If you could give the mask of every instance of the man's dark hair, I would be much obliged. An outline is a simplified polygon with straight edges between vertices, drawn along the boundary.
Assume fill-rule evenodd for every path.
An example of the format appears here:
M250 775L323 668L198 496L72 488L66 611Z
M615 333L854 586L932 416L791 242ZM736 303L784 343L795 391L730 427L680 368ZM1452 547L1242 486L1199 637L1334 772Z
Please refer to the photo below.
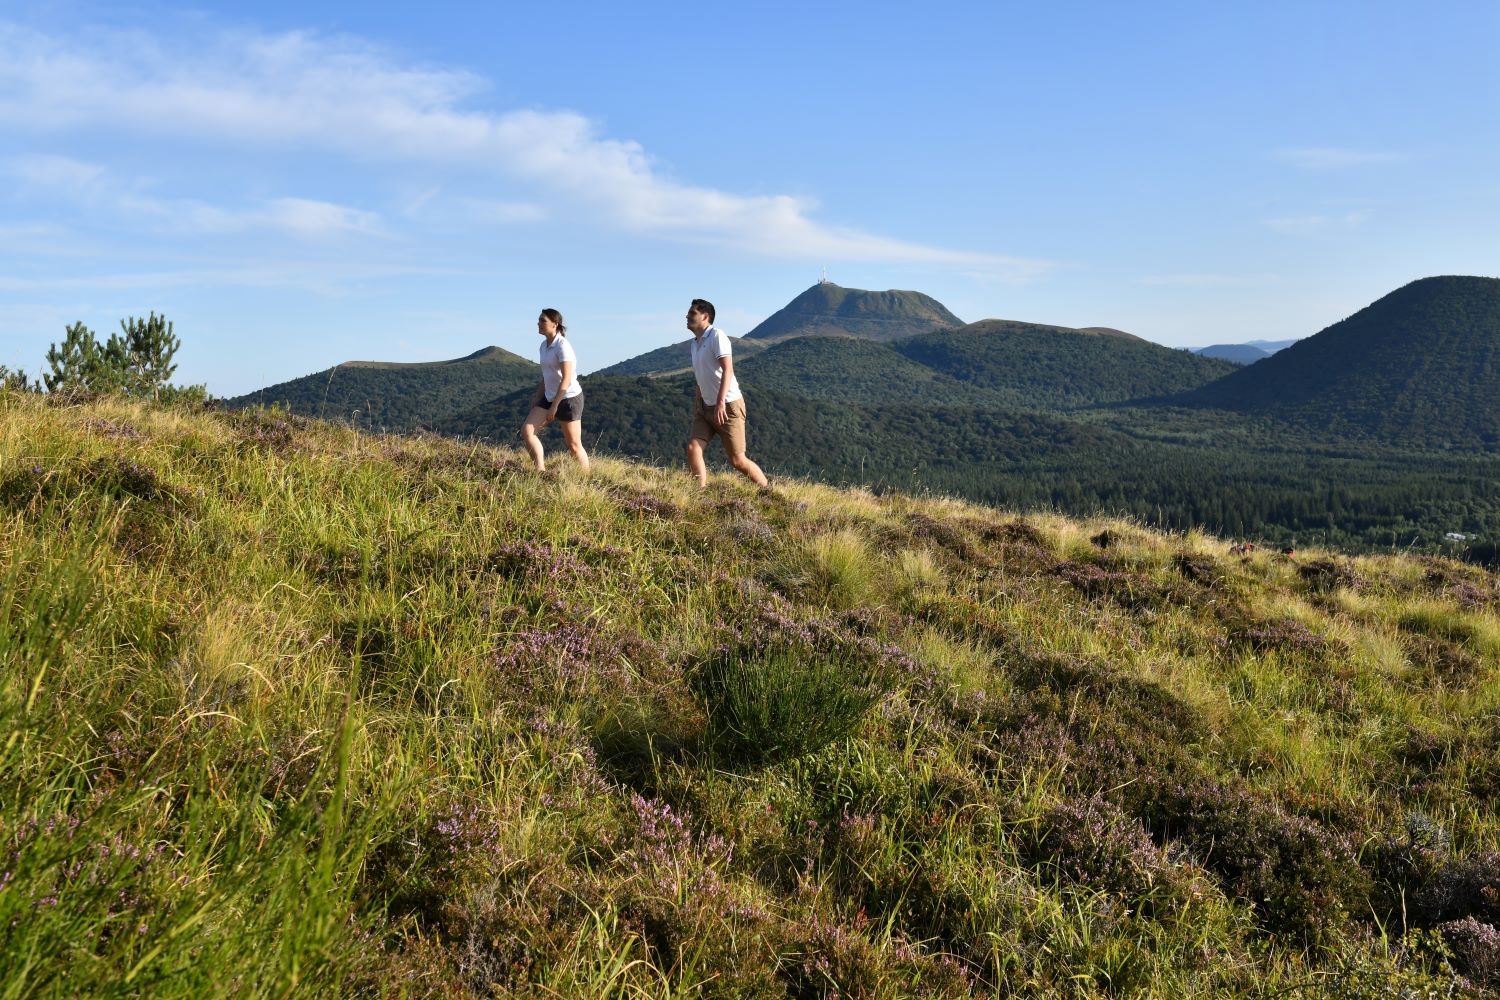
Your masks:
M715 308L712 303L705 299L696 298L691 301L691 307L707 316L711 324L715 321L716 315Z

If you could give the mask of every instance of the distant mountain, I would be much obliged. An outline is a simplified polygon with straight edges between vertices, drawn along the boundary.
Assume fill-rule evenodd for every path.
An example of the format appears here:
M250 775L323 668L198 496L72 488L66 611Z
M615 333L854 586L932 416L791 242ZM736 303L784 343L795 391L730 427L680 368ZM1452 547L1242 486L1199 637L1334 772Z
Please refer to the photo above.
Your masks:
M1350 317L1259 362L1182 397L1191 404L1272 416L1332 434L1367 437L1415 448L1500 449L1500 278L1446 276L1420 279L1393 292Z
M690 350L691 338L671 345L653 350L599 370L591 374L629 376L656 376L689 370L690 364ZM770 346L763 341L748 341L742 338L730 337L736 363Z
M924 334L892 343L890 348L911 360L984 392L997 403L1017 409L1063 409L1166 395L1205 385L1236 370L1231 363L1158 345L1124 332L1106 328L1079 329L1002 320L985 320L958 329Z
M795 337L841 335L888 341L935 330L960 327L964 323L938 301L920 292L895 290L877 291L844 288L830 282L820 282L802 293L747 334L745 338L755 340L781 340Z
M1276 341L1254 340L1236 344L1219 344L1193 349L1193 353L1208 357L1218 358L1242 365L1252 364L1297 342L1296 338Z
M278 404L300 415L357 423L362 426L399 431L431 426L436 422L518 388L535 386L539 378L539 365L493 345L455 360L419 363L353 361L225 401L224 405L231 409Z
M1199 356L1221 359L1239 365L1252 364L1270 356L1273 352L1248 344L1219 344L1192 350Z

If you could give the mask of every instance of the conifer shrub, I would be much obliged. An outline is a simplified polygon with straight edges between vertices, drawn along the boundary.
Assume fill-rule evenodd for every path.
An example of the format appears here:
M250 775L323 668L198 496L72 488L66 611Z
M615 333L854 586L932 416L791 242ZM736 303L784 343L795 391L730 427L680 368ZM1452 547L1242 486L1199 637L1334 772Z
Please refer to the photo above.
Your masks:
M867 668L852 658L802 645L765 648L738 646L720 649L694 667L689 680L707 715L707 746L714 757L726 763L750 766L768 765L808 754L852 733L868 709L881 697L881 690Z

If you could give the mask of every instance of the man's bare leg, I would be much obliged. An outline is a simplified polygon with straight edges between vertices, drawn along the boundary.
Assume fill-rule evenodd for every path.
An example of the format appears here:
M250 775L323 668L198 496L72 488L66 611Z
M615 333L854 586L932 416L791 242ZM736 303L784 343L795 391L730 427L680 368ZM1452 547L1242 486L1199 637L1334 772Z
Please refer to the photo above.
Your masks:
M768 480L758 465L746 456L741 455L737 457L730 456L730 464L738 471L744 475L757 485L763 488L768 486Z
M706 462L704 457L703 444L700 440L693 438L688 441L686 445L687 462L690 473L695 479L700 487L707 486L707 471Z

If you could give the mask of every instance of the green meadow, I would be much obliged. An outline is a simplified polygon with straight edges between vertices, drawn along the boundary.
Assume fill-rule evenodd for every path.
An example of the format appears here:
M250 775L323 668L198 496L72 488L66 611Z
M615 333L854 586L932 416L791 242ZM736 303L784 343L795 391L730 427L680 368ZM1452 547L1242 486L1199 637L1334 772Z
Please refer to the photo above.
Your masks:
M1500 577L1476 566L1420 555L1229 554L1228 542L1195 531L1165 535L1119 519L1012 514L975 504L783 481L767 495L728 475L697 492L686 474L601 457L585 479L549 437L551 472L532 475L520 450L430 436L384 436L280 414L0 391L0 997L408 996L413 997L1480 997L1500 987Z

